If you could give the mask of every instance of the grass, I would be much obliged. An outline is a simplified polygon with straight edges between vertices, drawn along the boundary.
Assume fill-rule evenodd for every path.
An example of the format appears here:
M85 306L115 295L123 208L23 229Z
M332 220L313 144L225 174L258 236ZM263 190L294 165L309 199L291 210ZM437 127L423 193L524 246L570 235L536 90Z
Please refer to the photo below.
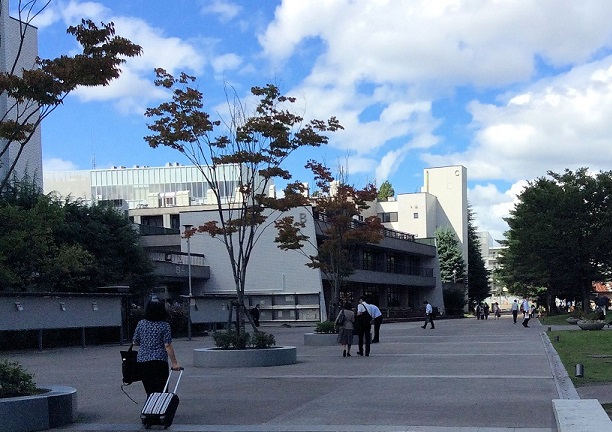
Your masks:
M567 318L569 318L571 314L561 314L557 315L553 315L544 317L540 317L539 319L542 325L568 325Z
M552 343L575 386L582 386L594 383L612 382L612 331L588 331L576 330L574 331L557 331L547 332L548 336ZM575 377L575 368L576 364L582 364L584 367L584 377ZM559 340L556 340L557 335Z

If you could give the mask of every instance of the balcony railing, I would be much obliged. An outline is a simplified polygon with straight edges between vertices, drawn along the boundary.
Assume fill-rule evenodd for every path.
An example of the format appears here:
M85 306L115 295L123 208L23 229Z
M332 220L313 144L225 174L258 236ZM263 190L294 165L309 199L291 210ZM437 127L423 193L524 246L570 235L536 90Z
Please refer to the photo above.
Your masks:
M392 230L387 228L383 228L382 231L384 237L413 242L415 241L415 235L398 231ZM328 218L326 214L321 212L315 212L313 215L316 220L323 222L327 222ZM356 228L365 225L365 223L352 218L351 224L351 228Z
M191 266L205 266L205 256L202 254L196 254L192 253L190 254L179 252L150 251L149 251L149 257L151 261L156 262L166 262L179 265L189 265L189 258L191 258Z

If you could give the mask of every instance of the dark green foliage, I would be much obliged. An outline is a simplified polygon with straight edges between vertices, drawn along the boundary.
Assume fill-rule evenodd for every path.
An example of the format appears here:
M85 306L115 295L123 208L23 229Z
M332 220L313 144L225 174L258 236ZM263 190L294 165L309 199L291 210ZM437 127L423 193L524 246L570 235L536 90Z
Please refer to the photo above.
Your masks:
M394 197L395 193L395 191L391 184L388 180L385 180L381 185L378 191L378 193L377 197L379 201L388 201L388 199Z
M436 230L436 242L440 265L441 278L443 282L465 283L465 264L457 236L451 228L440 228Z
M505 248L499 260L501 267L497 275L505 284L511 292L520 295L537 295L540 288L547 289L547 305L552 309L554 297L582 301L586 306L593 281L610 280L612 265L612 250L609 246L609 240L612 233L612 172L589 173L585 167L574 172L567 170L562 174L548 172L548 177L539 178L529 183L519 197L519 201L506 220L510 229L505 235Z
M477 230L474 224L474 215L470 206L468 206L468 296L470 304L482 301L490 295L489 278L489 273L485 266L481 251L481 245L477 234Z
M251 338L251 344L253 348L258 349L262 349L269 348L276 345L276 343L274 335L260 331L253 334Z
M36 385L33 380L34 376L26 371L19 363L5 359L0 362L0 398L10 397L25 396L37 393Z
M318 333L337 333L337 329L334 321L323 321L317 323L315 328L315 332Z
M91 292L104 285L130 285L134 293L153 285L152 264L138 243L138 234L133 228L127 217L110 208L102 206L88 206L79 201L63 200L50 194L45 195L34 187L29 179L14 181L0 199L0 224L3 228L0 232L0 290L9 291L80 292Z
M228 350L229 349L237 350L250 348L259 349L269 348L277 343L276 342L274 336L260 331L256 332L252 337L249 333L230 330L228 331L220 331L214 332L212 336L216 347L220 349Z
M464 289L458 287L453 285L448 285L444 284L443 287L443 295L445 310L446 315L459 315L463 314L464 309L466 302L465 293Z

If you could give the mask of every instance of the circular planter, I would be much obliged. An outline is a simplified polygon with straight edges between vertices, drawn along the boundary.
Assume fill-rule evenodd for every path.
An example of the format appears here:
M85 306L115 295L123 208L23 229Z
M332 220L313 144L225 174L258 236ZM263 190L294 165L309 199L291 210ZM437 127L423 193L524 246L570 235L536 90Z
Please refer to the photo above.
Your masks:
M596 322L578 321L577 325L583 330L602 330L605 324L605 322L601 321Z
M572 317L570 317L566 319L567 322L572 325L576 325L580 319L578 318Z
M77 401L76 389L65 386L43 386L50 391L38 395L18 397L0 399L0 419L2 425L1 430L7 432L27 432L45 430L73 423L76 417Z
M338 333L304 333L304 346L327 346L338 345L337 341ZM358 339L355 334L353 337L353 345L356 345L358 343Z
M297 358L296 347L288 346L282 346L262 349L227 350L215 348L206 348L194 349L194 354L193 363L194 367L232 368L235 367L263 367L293 364L297 362Z

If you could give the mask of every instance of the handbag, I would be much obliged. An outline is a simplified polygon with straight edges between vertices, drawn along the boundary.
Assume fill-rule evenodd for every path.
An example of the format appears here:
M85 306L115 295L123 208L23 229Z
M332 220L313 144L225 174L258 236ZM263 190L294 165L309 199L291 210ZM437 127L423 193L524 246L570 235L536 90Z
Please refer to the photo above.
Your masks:
M131 344L128 350L124 350L120 351L122 362L122 380L124 385L129 385L142 379L141 377L140 370L137 360L138 351L133 350L133 344Z

